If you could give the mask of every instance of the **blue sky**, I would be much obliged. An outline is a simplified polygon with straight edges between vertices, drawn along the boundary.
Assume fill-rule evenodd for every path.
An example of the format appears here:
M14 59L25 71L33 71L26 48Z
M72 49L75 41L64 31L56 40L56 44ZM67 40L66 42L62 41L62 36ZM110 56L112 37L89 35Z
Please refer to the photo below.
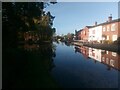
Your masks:
M113 19L117 19L118 17L118 3L116 2L59 2L56 4L48 6L45 10L48 11L50 11L53 16L55 16L53 28L54 26L56 29L56 34L59 35L64 34L64 35L68 33L74 33L75 30L79 30L85 27L85 26L89 26L94 25L95 21L99 22L97 23L99 24L104 22L108 20L108 17L111 13L113 18Z

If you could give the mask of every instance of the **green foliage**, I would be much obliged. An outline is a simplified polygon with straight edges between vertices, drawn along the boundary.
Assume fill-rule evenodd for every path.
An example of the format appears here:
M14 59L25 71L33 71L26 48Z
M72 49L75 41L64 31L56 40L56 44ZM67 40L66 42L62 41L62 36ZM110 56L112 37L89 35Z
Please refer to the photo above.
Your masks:
M118 37L116 41L113 42L113 44L120 45L120 37Z
M103 40L103 43L106 44L112 44L113 43L112 40Z
M51 40L52 36L55 32L56 31L55 28L52 28L53 22L53 21L55 17L52 16L50 12L44 13L46 12L42 10L46 7L44 2L15 2L14 3L12 2L7 3L5 1L2 5L3 11L2 19L3 25L3 38L4 42L8 44L8 43L10 44L14 44L18 41L18 37L20 41L20 39L24 35L23 34L19 34L20 35L22 35L22 36L18 36L18 33L23 33L29 31L34 31L38 32L39 36L41 40ZM7 38L5 37L8 36Z

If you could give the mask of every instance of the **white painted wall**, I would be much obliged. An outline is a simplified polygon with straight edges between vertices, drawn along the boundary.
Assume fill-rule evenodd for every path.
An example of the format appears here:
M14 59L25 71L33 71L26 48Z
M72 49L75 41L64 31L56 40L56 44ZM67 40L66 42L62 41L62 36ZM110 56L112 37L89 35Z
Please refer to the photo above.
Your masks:
M95 34L93 34L93 30L95 30L95 28L89 28L89 34L88 41L93 41L94 40Z
M102 26L95 26L97 27L90 28L89 31L89 39L87 40L92 41L97 40L99 43L101 39L102 41ZM93 33L94 31L95 29L95 33Z

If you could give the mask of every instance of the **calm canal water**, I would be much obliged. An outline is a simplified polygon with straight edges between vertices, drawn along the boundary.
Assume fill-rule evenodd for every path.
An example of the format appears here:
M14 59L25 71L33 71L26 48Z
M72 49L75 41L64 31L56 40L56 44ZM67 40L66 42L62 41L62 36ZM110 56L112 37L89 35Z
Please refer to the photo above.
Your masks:
M54 58L54 62L55 66L52 70L52 74L53 76L60 85L61 87L68 88L117 88L118 86L118 75L120 68L120 63L117 61L120 60L120 55L116 54L118 53L102 50L98 49L90 48L84 46L80 47L74 46L65 45L64 43L58 43L60 44L54 43L57 47L56 48L56 57Z
M9 48L3 49L3 89L10 88L60 88L110 88L117 88L118 86L118 76L120 72L120 65L119 61L120 59L120 55L114 52L103 50L98 49L90 48L83 46L80 47L72 45L66 43L56 42L52 43L54 44L48 45L39 45L35 44L31 45L26 44L21 46L21 45L16 48Z

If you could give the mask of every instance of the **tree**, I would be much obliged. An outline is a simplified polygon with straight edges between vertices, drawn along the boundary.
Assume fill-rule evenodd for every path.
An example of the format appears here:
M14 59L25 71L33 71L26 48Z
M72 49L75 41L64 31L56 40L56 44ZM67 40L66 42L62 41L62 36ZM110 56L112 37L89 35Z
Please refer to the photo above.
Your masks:
M67 35L67 39L71 41L72 39L73 41L74 35L73 33L72 33L68 33Z
M55 30L52 28L54 17L50 13L49 11L46 15L45 13L46 12L42 10L46 7L44 2L19 2L21 3L17 2L11 2L7 3L5 2L1 5L3 5L3 16L2 14L3 20L2 18L3 26L3 40L5 44L14 44L14 46L17 41L18 41L17 37L18 35L17 36L18 32L20 36L24 34L20 34L21 33L28 32L26 31L40 32L37 34L40 34L40 37L45 36L49 36L49 39L52 35ZM45 19L44 21L44 18L47 18L47 20ZM5 37L8 36L8 38ZM53 32L52 30L53 30L54 30ZM42 25L43 24L45 25ZM45 34L47 35L44 35Z

